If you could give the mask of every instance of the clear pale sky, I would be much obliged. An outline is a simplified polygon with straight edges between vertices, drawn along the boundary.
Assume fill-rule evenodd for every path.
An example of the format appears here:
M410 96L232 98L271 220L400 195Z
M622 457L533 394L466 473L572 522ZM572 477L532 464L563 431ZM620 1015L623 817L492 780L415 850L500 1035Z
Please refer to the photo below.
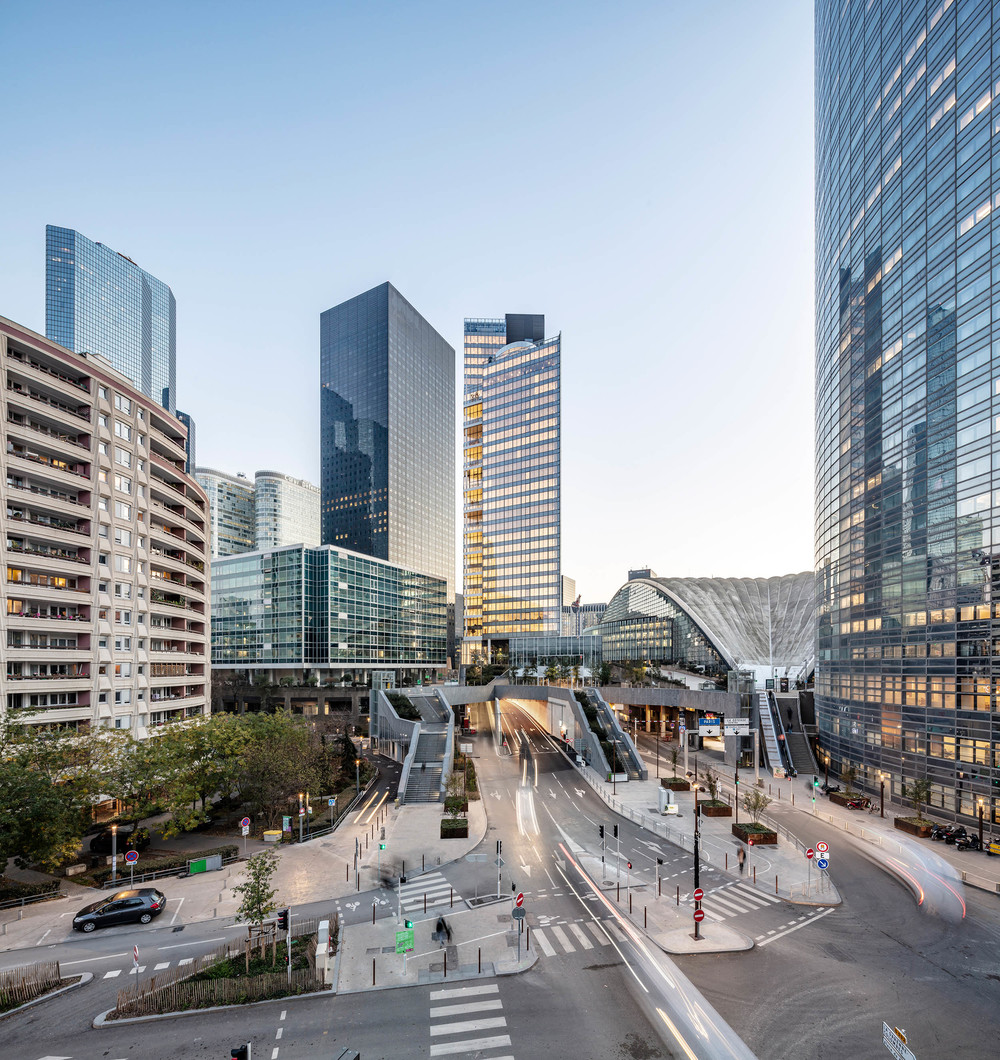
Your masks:
M320 312L388 278L456 349L459 396L463 317L543 311L548 332L563 335L563 566L587 601L608 600L632 566L652 566L661 576L765 576L809 569L813 563L813 6L805 2L589 2L215 3L5 3L0 8L5 73L0 112L7 143L0 178L0 314L44 333L44 230L46 222L71 227L126 254L172 287L178 303L178 405L197 419L199 463L234 472L273 468L318 482L318 333Z

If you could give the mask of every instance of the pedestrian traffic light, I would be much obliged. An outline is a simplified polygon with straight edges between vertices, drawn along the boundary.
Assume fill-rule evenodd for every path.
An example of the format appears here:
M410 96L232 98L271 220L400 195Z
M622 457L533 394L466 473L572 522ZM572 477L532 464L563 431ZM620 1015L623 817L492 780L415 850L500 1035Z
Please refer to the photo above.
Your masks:
M399 880L400 885L405 885L407 881L407 877L400 875Z
M663 865L664 863L664 859L657 856L656 861L658 865Z
M231 1051L231 1060L250 1060L250 1045L248 1042L246 1045L232 1048Z
M287 932L289 929L289 910L287 909L280 910L277 915L277 923L279 929Z
M619 828L616 823L613 827L613 835L616 840L619 836Z
M380 843L379 846L379 850L383 852L386 848L386 844L384 843Z
M415 923L411 920L404 920L404 929L413 929Z
M627 867L630 871L632 867L632 865L631 861L628 861L627 863Z
M813 777L813 788L815 789L820 786L819 782L819 778L816 774Z
M599 827L599 836L602 841L605 837L605 828L602 823Z

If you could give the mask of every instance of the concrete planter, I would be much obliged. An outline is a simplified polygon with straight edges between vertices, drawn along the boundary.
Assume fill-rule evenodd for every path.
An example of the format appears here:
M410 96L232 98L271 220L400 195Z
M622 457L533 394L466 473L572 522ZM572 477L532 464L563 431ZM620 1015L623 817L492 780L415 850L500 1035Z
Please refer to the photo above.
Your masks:
M910 818L895 817L893 822L895 828L915 836L923 838L927 838L931 835L932 823L922 824Z
M733 810L731 806L725 804L717 805L713 805L706 803L699 803L699 809L701 814L706 817L729 817L733 815Z
M679 778L665 778L660 781L662 787L674 791L690 791L690 783L686 780Z
M755 846L768 845L777 845L777 833L773 831L756 826L733 823L731 827L732 834L744 842L752 841Z
M468 819L462 819L454 820L447 817L441 821L440 828L440 836L443 839L460 838L468 838Z
M848 806L849 801L858 797L857 794L853 793L849 796L841 792L831 792L828 796L831 802L844 807Z

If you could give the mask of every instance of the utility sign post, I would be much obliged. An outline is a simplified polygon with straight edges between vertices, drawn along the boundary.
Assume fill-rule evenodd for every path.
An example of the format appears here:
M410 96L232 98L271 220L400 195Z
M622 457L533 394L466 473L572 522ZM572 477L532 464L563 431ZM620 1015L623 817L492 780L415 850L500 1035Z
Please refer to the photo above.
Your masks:
M138 976L139 964L139 953L138 946L134 944L133 951L133 962L135 971Z
M897 1028L890 1028L888 1024L883 1021L883 1044L897 1060L916 1060L914 1053L907 1047L905 1033Z

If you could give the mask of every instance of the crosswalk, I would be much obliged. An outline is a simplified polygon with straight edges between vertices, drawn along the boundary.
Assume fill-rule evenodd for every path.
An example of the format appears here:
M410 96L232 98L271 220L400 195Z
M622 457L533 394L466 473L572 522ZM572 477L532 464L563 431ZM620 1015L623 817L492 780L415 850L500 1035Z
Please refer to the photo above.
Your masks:
M617 935L618 930L614 923L585 919L577 922L568 922L532 928L530 936L531 943L545 956L553 957L559 954L571 954L579 951L585 951L608 945L613 941L610 932Z
M747 883L735 882L706 892L701 905L706 919L716 922L781 903L781 899L764 891L757 890ZM689 894L683 900L690 905L695 905Z
M510 1050L511 1041L497 983L431 990L429 995L430 1037L429 1057L451 1057L474 1056L483 1060L515 1060Z
M171 961L157 963L150 968L148 965L131 966L126 969L120 968L107 971L102 977L104 979L111 979L116 978L124 974L133 975L146 973L147 969L153 974L168 969L173 965ZM193 963L194 958L183 958L177 961L177 967L184 967Z
M463 900L440 872L429 872L412 879L400 887L400 904L405 912L423 911L425 898L427 910Z

